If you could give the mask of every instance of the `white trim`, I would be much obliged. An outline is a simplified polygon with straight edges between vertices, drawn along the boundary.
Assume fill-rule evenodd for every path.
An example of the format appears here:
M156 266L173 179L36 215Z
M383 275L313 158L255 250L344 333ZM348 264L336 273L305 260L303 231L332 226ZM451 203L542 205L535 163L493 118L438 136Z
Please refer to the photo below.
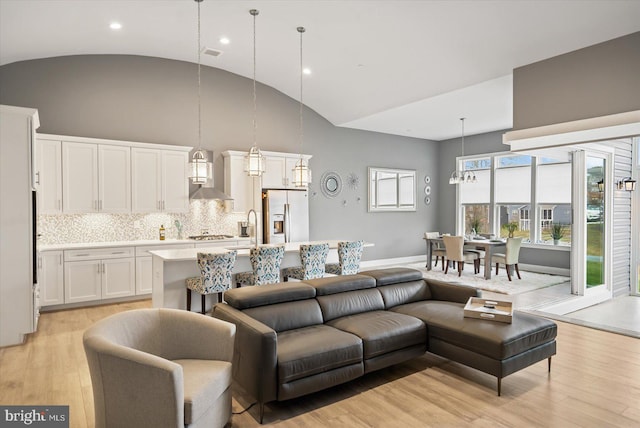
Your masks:
M570 277L570 269L540 265L525 264L519 263L518 265L520 270L529 272L549 274L554 275L558 275Z
M553 147L579 143L583 143L618 138L635 136L640 134L640 110L629 112L544 126L506 132L503 136L503 143L511 146L512 152Z
M640 295L640 188L636 187L636 189L631 196L631 248L630 279L630 294L635 295ZM632 178L636 180L640 180L640 138L635 137L632 146Z

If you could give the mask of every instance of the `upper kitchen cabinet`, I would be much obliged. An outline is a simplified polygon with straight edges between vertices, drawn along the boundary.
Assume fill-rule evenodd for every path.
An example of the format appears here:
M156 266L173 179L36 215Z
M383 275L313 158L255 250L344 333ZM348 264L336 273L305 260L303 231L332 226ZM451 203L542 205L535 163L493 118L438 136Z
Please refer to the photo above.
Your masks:
M36 165L35 182L38 198L38 208L40 214L62 214L62 144L60 140L46 140L38 138L36 141Z
M293 169L300 158L300 154L270 152L262 152L265 156L265 171L262 176L262 189L287 189L294 188L293 181ZM302 155L304 160L309 163L310 155Z
M131 174L130 147L125 146L63 141L62 148L63 212L68 213L88 213L93 212L116 213L131 213Z
M257 209L259 212L261 186L259 177L249 177L245 170L245 157L248 152L230 151L226 151L222 153L224 161L224 193L230 196L233 200L233 212L245 213L252 209Z
M189 208L188 155L189 146L182 150L163 150L134 147L132 151L132 190L133 212L141 212L145 213L154 212L187 212Z

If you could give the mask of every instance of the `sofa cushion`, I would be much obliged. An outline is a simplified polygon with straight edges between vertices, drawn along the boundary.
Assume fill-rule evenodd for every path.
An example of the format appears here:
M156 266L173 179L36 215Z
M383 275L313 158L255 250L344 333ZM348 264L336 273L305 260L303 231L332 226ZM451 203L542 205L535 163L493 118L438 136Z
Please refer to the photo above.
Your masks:
M398 313L386 311L371 311L332 320L326 324L353 334L361 338L363 343L364 359L371 358L391 352L419 344L427 344L427 334L425 324L417 318Z
M408 268L396 267L398 268L390 268L371 270L361 272L360 274L373 277L376 281L377 286L387 285L404 282L415 281L423 278L422 274L419 270Z
M298 300L310 299L315 297L315 288L303 283L298 282L296 283L282 283L259 286L254 286L232 289L225 292L224 297L225 301L231 306L240 310L248 308Z
M337 276L320 278L311 280L305 280L304 283L311 285L316 289L316 296L326 295L349 291L372 288L376 287L376 282L371 276L357 275L341 275Z
M323 318L325 323L333 319L341 317L374 310L384 310L384 303L380 292L375 289L367 289L322 296L318 296L316 299L319 303L322 310Z
M557 327L555 323L544 318L523 313L515 312L511 324L464 317L463 304L440 301L427 301L406 304L391 308L392 311L414 316L426 322L429 336L498 360L503 360L554 340L557 334Z
M185 424L190 424L197 420L203 415L231 384L232 380L232 365L230 362L210 360L177 359L172 361L182 366L183 370L184 390L184 414Z
M376 289L381 293L386 309L399 305L423 300L427 300L431 298L430 288L427 285L423 279L419 280L383 286L380 286Z
M308 327L278 333L277 357L278 361L278 379L281 384L334 369L362 362L363 354L362 340L354 335L326 325L316 325Z
M250 308L243 311L244 313L268 326L277 332L310 326L323 323L322 314L318 302L314 299L288 302Z

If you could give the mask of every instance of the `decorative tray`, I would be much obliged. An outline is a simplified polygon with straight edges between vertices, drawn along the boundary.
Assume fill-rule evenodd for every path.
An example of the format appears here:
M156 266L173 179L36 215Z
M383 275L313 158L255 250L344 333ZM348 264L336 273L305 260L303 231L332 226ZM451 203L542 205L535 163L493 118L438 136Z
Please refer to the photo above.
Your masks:
M482 319L507 323L511 323L513 312L512 302L478 298L474 297L470 297L464 308L464 317Z

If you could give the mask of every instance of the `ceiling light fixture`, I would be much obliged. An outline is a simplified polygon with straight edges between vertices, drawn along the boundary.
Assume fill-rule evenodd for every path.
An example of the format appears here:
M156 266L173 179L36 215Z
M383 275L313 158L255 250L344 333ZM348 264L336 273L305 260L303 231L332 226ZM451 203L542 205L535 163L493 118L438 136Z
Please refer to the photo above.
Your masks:
M108 26L113 30L118 30L122 28L122 24L118 22L113 22Z
M205 184L213 175L212 163L208 161L208 156L206 151L201 149L201 45L201 28L200 24L201 20L200 15L200 3L204 0L194 0L198 6L198 15L197 34L198 38L197 47L197 58L198 62L197 66L198 76L198 149L193 153L191 162L190 163L190 178L193 184Z
M459 171L456 164L456 168L452 173L449 180L449 184L455 184L455 185L463 183L476 183L477 179L475 173L472 171L465 171L464 163L464 159L462 159L462 167ZM461 144L462 148L461 157L464 158L464 124L465 118L460 118L462 131L461 136Z
M257 145L257 106L256 83L256 17L260 12L254 8L249 11L253 18L253 145L245 159L245 172L251 177L259 177L265 172L265 160Z
M306 31L304 27L296 27L300 35L300 108L299 106L300 133L299 137L300 141L300 158L293 169L293 183L295 187L306 187L312 182L311 171L303 158L302 151L304 137L303 128L303 72L303 55L302 34Z
M228 45L230 43L230 39L226 37L222 36L219 40L220 43L224 45Z
M305 67L303 70L303 73L306 75L310 75L312 73L311 70L311 69Z

